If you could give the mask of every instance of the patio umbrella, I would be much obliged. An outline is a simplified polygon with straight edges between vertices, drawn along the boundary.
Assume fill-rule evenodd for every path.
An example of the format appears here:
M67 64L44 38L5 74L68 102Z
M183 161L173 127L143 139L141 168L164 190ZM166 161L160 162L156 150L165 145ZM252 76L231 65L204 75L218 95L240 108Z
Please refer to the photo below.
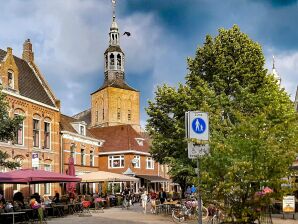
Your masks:
M66 173L70 176L75 176L75 172L74 161L73 157L71 157L69 158L68 173ZM68 184L67 182L66 189L69 193L74 193L76 187L76 183L74 182L69 182Z
M121 174L114 173L102 171L98 171L96 172L92 172L81 175L79 176L82 178L82 182L90 183L103 182L107 181L110 182L117 182L115 181L124 182L129 181L133 182L137 182L139 179L134 177L128 176Z
M0 183L11 183L26 184L47 183L68 182L80 182L81 178L71 176L54 172L46 171L42 170L26 169L22 169L18 170L14 170L9 172L0 173Z

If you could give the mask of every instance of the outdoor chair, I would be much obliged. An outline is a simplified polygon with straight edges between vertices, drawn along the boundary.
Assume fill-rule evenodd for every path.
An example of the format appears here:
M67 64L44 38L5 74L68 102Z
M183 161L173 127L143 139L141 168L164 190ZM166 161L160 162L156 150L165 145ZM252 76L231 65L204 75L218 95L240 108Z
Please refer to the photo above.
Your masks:
M83 201L82 204L82 212L79 213L80 218L81 217L92 216L91 212L90 211L91 202L89 201Z

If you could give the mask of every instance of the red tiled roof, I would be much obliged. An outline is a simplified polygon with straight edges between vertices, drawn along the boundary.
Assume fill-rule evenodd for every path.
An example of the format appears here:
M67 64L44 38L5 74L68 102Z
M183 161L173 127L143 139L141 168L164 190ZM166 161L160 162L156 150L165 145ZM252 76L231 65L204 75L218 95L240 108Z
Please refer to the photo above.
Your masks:
M74 127L70 124L74 122L78 122L82 121L68 116L66 115L61 114L60 121L60 130L62 131L66 131L71 132L76 134L80 134L73 128ZM86 136L89 137L94 138L94 137L87 128L86 131Z
M110 152L126 150L133 150L143 152L149 152L149 146L148 141L141 136L135 129L133 129L131 125L116 125L118 126L102 127L92 128L88 130L96 137L96 138L105 140L105 144L104 142L102 149L101 147L101 152ZM141 146L137 143L136 138L140 138L144 139L143 144L143 146Z

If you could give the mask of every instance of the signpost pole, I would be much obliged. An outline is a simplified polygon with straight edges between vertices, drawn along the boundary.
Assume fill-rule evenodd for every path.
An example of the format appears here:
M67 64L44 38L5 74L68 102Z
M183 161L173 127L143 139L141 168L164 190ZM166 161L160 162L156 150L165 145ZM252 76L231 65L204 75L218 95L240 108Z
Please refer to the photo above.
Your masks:
M202 203L200 191L200 175L199 162L199 158L197 158L197 168L198 184L197 188L198 198L198 224L202 224Z

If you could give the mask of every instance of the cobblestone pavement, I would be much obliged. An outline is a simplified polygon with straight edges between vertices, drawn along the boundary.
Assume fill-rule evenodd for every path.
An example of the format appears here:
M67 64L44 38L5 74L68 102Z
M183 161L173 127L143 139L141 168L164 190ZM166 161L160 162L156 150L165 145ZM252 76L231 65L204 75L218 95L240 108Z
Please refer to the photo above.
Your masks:
M99 224L97 223L106 224L162 224L173 224L172 220L170 216L160 215L154 215L150 213L143 214L142 209L138 204L127 210L123 210L120 208L115 208L105 209L103 213L92 213L92 217L80 217L76 215L69 215L65 217L61 218L54 218L48 221L49 224L82 224L80 223L89 224ZM298 220L289 219L285 220L278 218L273 218L273 224L298 224ZM188 223L191 224L197 223L197 221L193 221Z

